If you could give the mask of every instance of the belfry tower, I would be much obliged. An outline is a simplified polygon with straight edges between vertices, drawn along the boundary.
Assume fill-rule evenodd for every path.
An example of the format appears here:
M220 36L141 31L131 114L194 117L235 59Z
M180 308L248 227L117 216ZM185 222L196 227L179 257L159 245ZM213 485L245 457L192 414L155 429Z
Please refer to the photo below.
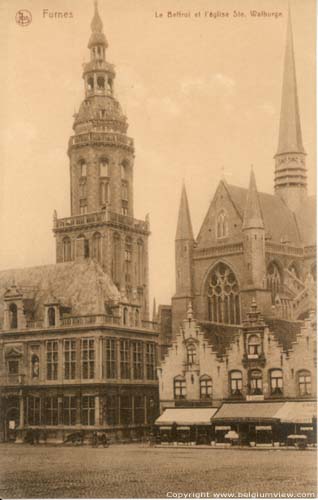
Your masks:
M85 96L78 112L74 115L73 134L69 141L71 217L60 219L54 217L54 231L56 238L56 259L58 263L82 259L95 259L112 278L125 300L140 307L143 319L148 319L148 243L149 227L148 220L143 221L134 219L133 205L134 142L127 134L128 122L114 94L115 69L113 65L106 60L107 40L103 31L103 24L98 11L97 2L95 2L95 10L91 25L91 34L88 45L90 52L90 61L84 65L83 75Z
M307 194L306 164L305 159L306 155L303 144L298 99L295 62L291 15L289 9L284 66L280 121L278 147L275 157L275 193L283 199L288 207L295 212L306 198Z

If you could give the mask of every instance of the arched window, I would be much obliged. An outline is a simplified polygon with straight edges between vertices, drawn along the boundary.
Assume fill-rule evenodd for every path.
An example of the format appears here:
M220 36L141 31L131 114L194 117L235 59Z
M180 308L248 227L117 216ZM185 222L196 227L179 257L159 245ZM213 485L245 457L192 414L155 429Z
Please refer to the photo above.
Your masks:
M128 324L128 320L129 316L128 313L128 309L126 306L123 310L123 324L127 326Z
M120 260L121 248L121 244L120 235L116 232L113 237L113 257L112 274L113 280L116 285L118 285L120 280L121 271L120 266L121 258Z
M51 326L55 326L56 322L56 315L55 308L53 307L49 307L48 310L48 325Z
M195 364L196 360L196 348L194 344L189 344L187 347L187 364L189 365L191 365Z
M311 375L310 371L306 370L302 370L298 372L298 391L300 396L307 396L311 395L312 391L311 384Z
M174 378L174 398L177 399L185 399L186 397L186 382L183 376L178 376Z
M230 383L230 394L233 396L241 396L242 394L242 375L241 371L237 370L235 370L230 372L230 377L229 375Z
M248 338L248 355L252 357L258 357L261 353L261 341L259 336L257 335L250 335Z
M100 164L100 177L108 177L109 175L109 163L107 159L101 159Z
M283 393L283 373L281 369L274 369L270 371L270 386L271 394L274 395L282 395Z
M271 262L268 267L267 270L267 288L271 291L272 303L275 304L275 299L276 295L280 292L281 284L281 275L278 267L276 263L275 262Z
M97 79L97 89L100 90L104 90L105 88L105 78L101 76L98 76Z
M100 182L100 204L103 206L107 204L109 200L109 185L108 181L104 180Z
M123 160L120 166L121 170L121 179L123 180L127 180L128 166L128 162L125 160Z
M66 262L71 261L71 241L69 237L65 237L63 240L63 261Z
M13 329L17 328L18 326L18 312L17 305L13 303L9 305L9 318L10 328Z
M207 293L208 297L208 312L209 320L217 323L234 324L240 324L240 311L239 290L238 283L234 274L228 266L220 262L212 271L208 279L208 289Z
M98 233L94 233L92 240L92 257L98 261L102 260L101 259L101 234L97 232Z
M212 397L212 381L211 377L207 376L208 375L203 375L200 379L200 399L211 399Z
M222 238L227 236L228 234L228 223L227 216L224 210L221 210L218 215L217 218L217 238Z
M86 177L87 175L87 166L85 160L81 160L79 164L80 170L80 176L82 177Z
M263 392L263 381L262 374L261 370L256 369L254 370L250 370L249 375L249 393L252 395L261 395Z
M94 89L94 81L93 77L89 77L87 80L87 87L89 91Z
M138 240L137 245L137 277L138 285L143 285L144 278L143 274L144 258L144 245L142 240Z

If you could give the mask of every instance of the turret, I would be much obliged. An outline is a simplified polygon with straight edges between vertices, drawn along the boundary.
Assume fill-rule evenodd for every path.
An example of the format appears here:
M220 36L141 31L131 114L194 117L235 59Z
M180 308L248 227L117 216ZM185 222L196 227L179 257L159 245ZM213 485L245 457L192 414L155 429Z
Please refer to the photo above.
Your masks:
M291 210L296 211L300 206L307 194L306 165L305 158L306 154L303 146L297 90L296 72L291 17L289 10L288 19L287 34L284 65L280 121L278 147L275 157L275 193L282 198Z
M176 293L172 300L173 314L173 332L178 331L179 325L186 315L188 304L193 295L193 267L192 262L193 256L194 240L191 220L187 196L185 187L183 184L179 210L175 243L176 282Z
M256 288L264 288L265 269L265 233L263 217L256 185L255 175L253 169L251 169L249 189L247 195L246 204L244 214L242 230L244 235L244 251L246 272L245 273L247 286L252 286Z

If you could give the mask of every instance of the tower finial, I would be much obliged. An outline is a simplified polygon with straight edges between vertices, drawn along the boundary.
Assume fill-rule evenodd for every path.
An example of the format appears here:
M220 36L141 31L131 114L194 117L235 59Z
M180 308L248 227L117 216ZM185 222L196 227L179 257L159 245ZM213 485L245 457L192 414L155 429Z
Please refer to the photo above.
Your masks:
M253 166L251 164L250 180L249 189L247 195L247 199L244 214L242 230L247 229L255 228L264 229L264 223L258 194Z
M181 199L179 210L177 228L176 236L176 240L183 240L185 239L189 240L193 240L193 233L191 220L188 202L185 185L183 180Z

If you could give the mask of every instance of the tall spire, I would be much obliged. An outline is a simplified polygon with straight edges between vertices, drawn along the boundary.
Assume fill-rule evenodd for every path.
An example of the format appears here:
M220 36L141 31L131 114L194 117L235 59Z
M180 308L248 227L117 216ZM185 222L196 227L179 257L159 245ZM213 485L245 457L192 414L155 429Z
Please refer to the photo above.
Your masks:
M176 240L193 240L193 233L191 220L188 202L186 191L185 184L183 183L181 198L179 209L177 228L176 235Z
M242 229L264 229L264 222L257 189L254 171L252 166L251 170L249 187L245 209L244 213L243 224Z
M284 66L281 108L280 122L279 137L277 155L288 153L305 153L302 141L302 136L300 118L298 99L294 50L292 26L290 8L288 11L288 19Z
M90 49L94 46L98 46L98 45L102 46L106 48L108 47L108 44L105 36L103 32L103 25L98 9L98 4L96 0L94 3L94 14L93 18L91 22L91 29L92 33L89 41L88 48Z

